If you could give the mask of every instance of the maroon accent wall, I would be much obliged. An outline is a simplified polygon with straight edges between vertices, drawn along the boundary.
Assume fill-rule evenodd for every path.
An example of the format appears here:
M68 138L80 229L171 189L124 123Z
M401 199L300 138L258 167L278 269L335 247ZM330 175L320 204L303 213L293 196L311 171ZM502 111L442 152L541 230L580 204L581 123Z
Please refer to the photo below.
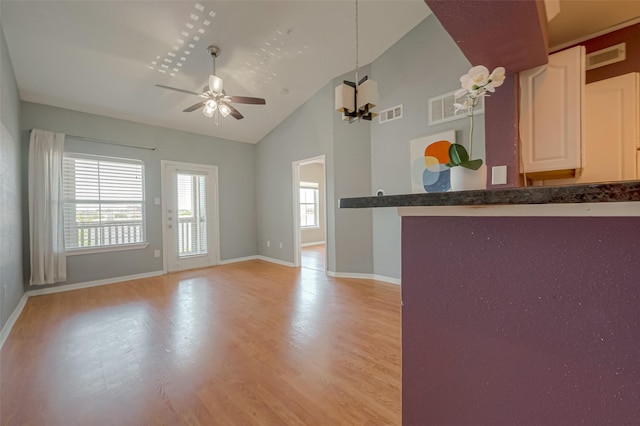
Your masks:
M486 164L488 169L487 178L487 189L497 188L514 187L520 186L519 159L519 82L517 74L509 73L503 84L489 97L485 99L485 142ZM507 185L491 185L491 174L492 166L507 165Z
M580 43L585 46L586 54L624 42L626 43L626 60L591 70L586 72L586 84L633 72L640 72L640 24L636 24Z
M519 134L518 127L519 88L516 74L520 71L548 63L547 47L548 43L546 14L543 1L527 0L514 0L510 1L498 0L424 0L431 10L459 47L468 60L474 65L486 65L490 70L502 65L507 71L507 81L486 101L485 114L485 135L486 161L488 169L487 188L491 190L491 167L499 165L507 165L507 185L500 185L501 188L520 186L518 154L517 150Z
M473 65L484 65L491 69L502 65L511 73L545 64L548 60L547 53L548 42L546 13L542 1L530 0L513 0L509 1L499 0L424 0L430 9L460 48L463 53Z
M402 224L403 425L454 424L542 424L546 425L591 424L639 424L640 417L640 218L470 217L403 217Z

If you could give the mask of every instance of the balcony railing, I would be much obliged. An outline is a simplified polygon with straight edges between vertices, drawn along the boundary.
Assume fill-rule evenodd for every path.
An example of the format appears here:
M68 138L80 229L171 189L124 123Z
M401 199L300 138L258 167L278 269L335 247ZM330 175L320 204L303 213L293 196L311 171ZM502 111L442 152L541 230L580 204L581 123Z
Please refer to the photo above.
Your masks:
M113 245L133 244L143 242L144 238L143 225L141 221L103 221L99 223L79 223L75 225L75 229L70 230L71 235L76 234L76 238L70 238L71 242L67 248L83 248ZM178 242L178 252L180 256L186 256L207 253L206 222L197 220L193 215L188 217L179 217ZM77 245L72 244L77 241Z
M77 238L68 239L71 243L69 248L81 248L111 245L117 245L139 243L144 241L143 225L141 221L113 221L107 222L103 221L100 223L80 223L76 224L75 229L70 231L72 236L76 232ZM77 241L77 245L74 247L73 242Z
M178 254L182 257L207 253L206 225L205 221L199 221L193 216L183 216L179 218L178 243Z

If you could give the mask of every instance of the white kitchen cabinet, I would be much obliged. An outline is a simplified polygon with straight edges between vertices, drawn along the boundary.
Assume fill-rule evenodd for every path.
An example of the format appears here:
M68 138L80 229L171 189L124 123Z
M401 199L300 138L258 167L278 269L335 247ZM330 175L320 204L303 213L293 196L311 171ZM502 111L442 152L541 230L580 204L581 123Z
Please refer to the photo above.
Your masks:
M521 72L519 77L521 93L520 112L520 136L521 142L522 172L535 179L543 179L555 174L562 176L573 176L576 170L582 167L582 123L585 77L585 49L582 45L550 55L548 64Z
M640 145L640 73L631 73L587 84L585 92L585 104L583 150L583 166L581 174L575 178L545 181L547 185L616 181L640 179L639 169Z

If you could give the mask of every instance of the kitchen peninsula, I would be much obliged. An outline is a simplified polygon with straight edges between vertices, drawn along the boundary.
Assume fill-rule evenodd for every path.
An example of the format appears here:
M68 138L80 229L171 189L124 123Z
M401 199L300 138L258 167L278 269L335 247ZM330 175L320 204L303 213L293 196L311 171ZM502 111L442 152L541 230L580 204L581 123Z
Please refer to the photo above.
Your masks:
M340 208L397 208L402 219L402 366L403 424L636 424L640 418L640 207L640 181L558 187L536 187L434 194L414 194L340 199Z

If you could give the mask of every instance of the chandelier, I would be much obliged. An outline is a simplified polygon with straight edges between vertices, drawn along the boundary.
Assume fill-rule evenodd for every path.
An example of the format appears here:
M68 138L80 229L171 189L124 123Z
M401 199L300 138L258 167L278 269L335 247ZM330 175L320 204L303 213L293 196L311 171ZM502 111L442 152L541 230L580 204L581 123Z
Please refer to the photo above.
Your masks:
M358 52L359 48L358 7L358 0L355 3L356 54L355 67L355 82L343 80L343 83L335 88L335 110L342 113L342 120L350 123L357 122L361 119L370 121L379 114L370 111L376 106L378 99L378 94L377 83L366 76L359 80L359 61Z

